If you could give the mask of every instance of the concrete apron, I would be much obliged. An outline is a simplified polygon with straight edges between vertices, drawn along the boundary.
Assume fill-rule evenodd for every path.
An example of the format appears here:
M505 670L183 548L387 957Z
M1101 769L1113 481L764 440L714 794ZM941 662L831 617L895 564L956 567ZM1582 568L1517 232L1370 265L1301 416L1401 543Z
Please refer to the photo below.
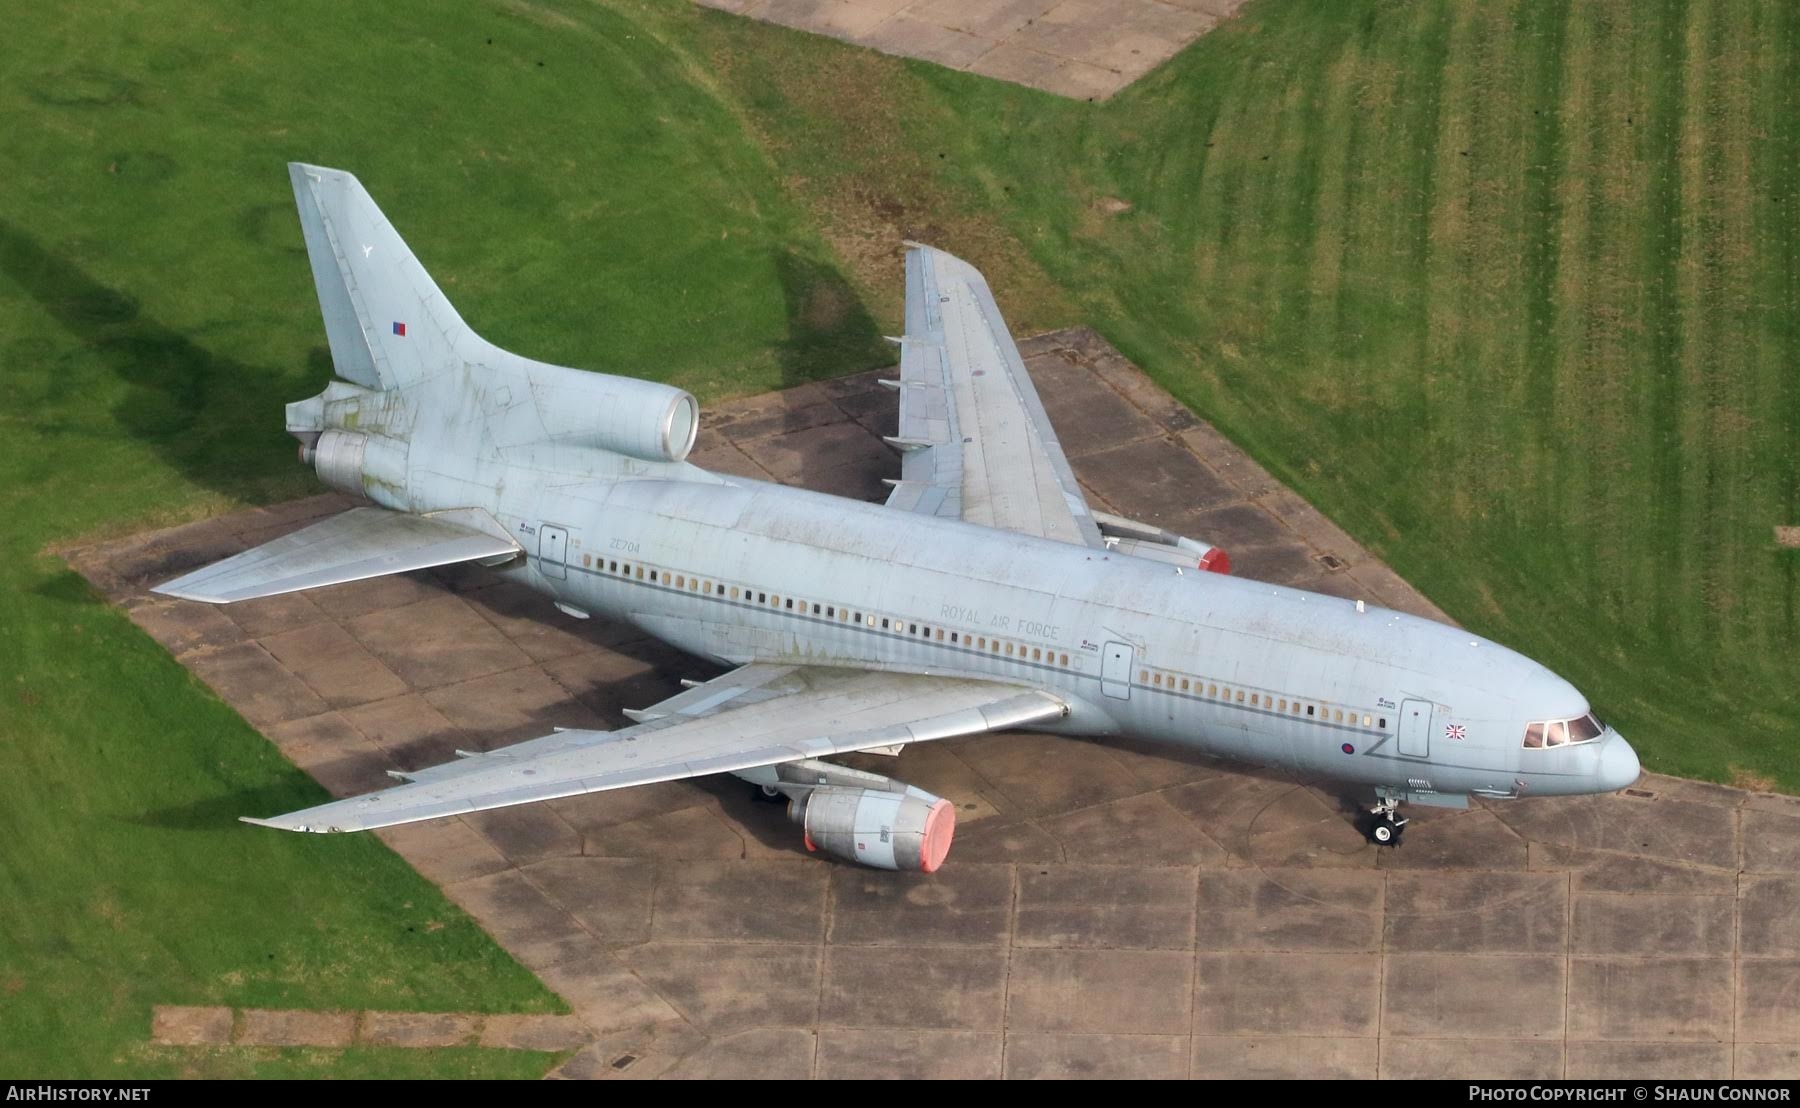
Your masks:
M855 760L955 800L961 824L949 864L934 877L867 871L810 857L780 808L754 804L735 778L671 783L395 829L379 834L570 1003L592 1040L560 1071L562 1076L1610 1076L1795 1076L1800 1066L1800 800L1652 776L1626 795L1481 804L1464 813L1420 810L1403 849L1380 852L1362 842L1349 817L1360 797L1292 776L1155 750L1031 735L998 735ZM343 796L391 784L385 769L419 767L568 727L607 727L713 670L617 624L571 621L538 596L461 567L220 608L150 597L146 587L347 506L326 495L70 551L69 562L331 792ZM1085 328L1025 340L1021 351L1093 504L1227 547L1239 575L1333 593L1442 619L1441 612ZM895 425L894 395L867 374L742 400L705 414L696 464L874 501L898 465L879 437Z

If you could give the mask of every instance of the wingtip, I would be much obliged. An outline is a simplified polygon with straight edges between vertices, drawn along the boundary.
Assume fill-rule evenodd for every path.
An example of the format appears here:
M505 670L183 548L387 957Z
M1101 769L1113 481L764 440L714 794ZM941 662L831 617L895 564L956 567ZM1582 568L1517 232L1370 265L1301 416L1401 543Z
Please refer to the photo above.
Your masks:
M238 819L247 824L279 830L303 833L311 832L316 833L322 833L340 830L336 827L322 827L303 824L298 824L282 821L290 817L277 817L268 819L243 816Z
M340 169L295 161L287 163L291 182L298 188L306 179L323 186L328 180L336 180L360 187L360 182L353 173Z
M174 581L160 586L152 587L149 591L153 594L166 597L203 603L220 603L224 602L213 597L177 587L180 581Z

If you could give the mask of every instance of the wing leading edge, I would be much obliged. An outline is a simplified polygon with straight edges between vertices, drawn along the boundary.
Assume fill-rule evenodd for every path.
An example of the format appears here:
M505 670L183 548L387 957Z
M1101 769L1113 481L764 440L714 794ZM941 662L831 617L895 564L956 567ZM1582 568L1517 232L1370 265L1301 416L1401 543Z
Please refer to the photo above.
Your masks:
M927 246L909 243L906 258L906 333L900 340L900 432L889 440L903 451L901 478L887 502L889 506L1099 548L1104 542L984 277L964 261Z
M367 830L524 803L782 763L885 746L963 736L1030 725L1066 715L1066 704L1048 692L1000 683L952 677L755 663L686 691L634 716L641 722L616 732L569 730L403 776L411 783L265 820L246 818L245 822L294 831L327 832Z

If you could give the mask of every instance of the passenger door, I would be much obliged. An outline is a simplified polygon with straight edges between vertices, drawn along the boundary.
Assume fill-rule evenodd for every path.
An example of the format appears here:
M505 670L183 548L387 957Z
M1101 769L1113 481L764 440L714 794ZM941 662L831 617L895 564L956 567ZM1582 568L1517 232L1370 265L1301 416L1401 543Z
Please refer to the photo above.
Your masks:
M1128 699L1130 694L1130 681L1135 649L1130 644L1108 641L1103 648L1102 690L1105 695L1120 699Z
M539 547L540 571L544 576L560 580L565 578L565 567L567 543L567 532L564 528L547 525L542 525L539 531L540 540Z
M1422 758L1429 756L1429 743L1434 704L1428 701L1408 699L1402 702L1399 719L1398 750L1401 755Z

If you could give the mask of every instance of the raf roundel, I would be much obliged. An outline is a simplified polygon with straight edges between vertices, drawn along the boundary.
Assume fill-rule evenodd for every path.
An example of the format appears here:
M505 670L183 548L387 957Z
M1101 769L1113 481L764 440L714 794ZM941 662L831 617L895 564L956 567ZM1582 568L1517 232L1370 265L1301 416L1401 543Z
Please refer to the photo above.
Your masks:
M1347 755L1354 754L1355 750L1353 745L1348 742L1341 744L1342 752Z

